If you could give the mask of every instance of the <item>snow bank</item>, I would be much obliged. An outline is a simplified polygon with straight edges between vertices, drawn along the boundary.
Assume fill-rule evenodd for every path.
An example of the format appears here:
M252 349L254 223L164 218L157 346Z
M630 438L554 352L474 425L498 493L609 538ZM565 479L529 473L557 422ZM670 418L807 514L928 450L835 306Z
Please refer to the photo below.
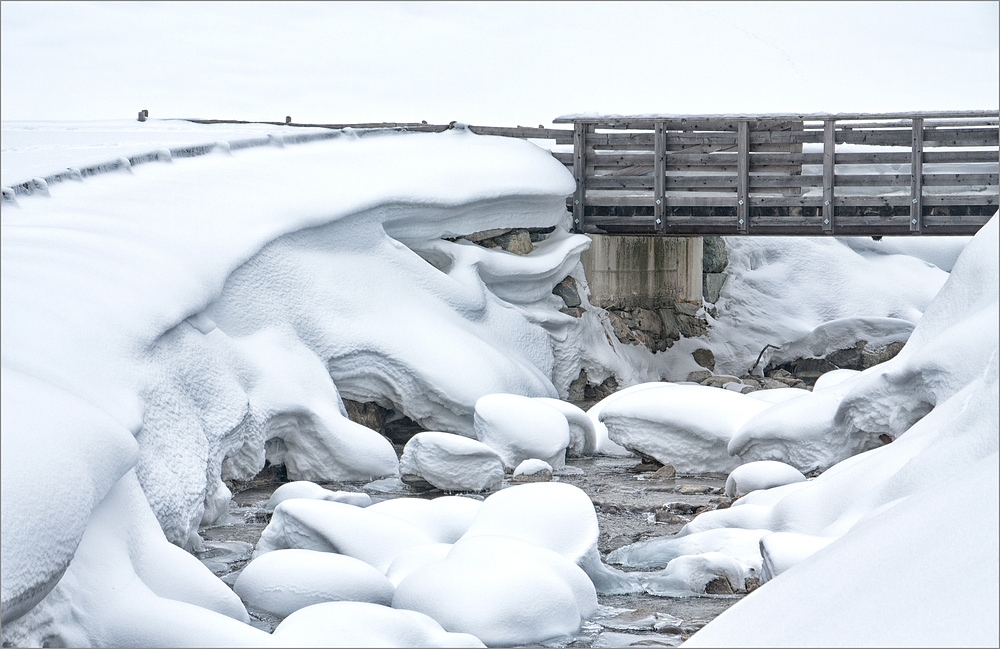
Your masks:
M828 435L860 429L891 435L895 441L840 462L815 479L750 494L729 509L705 513L686 525L681 534L728 527L765 529L814 537L808 544L801 537L763 537L769 567L780 574L704 628L688 642L693 646L753 644L767 646L815 644L936 644L988 646L997 644L998 494L998 349L997 344L998 220L996 215L965 248L941 292L927 308L898 357L827 389L827 393L847 387L830 417L829 408L818 417L836 426ZM855 583L850 599L816 584ZM814 425L804 410L803 419L792 426ZM803 601L802 590L809 589L811 596Z
M539 397L535 400L555 408L566 417L569 426L570 442L566 452L568 457L577 457L593 455L597 450L598 443L596 430L593 422L582 409L565 401L543 397Z
M417 498L397 498L383 501L371 506L369 510L377 513L395 517L410 523L425 533L434 541L444 543L453 543L465 534L476 517L482 505L481 501L466 497L444 496L429 500Z
M719 317L711 318L707 344L716 356L716 372L742 376L753 364L765 344L779 345L782 355L790 343L807 350L850 342L846 348L868 335L891 341L901 338L906 325L899 321L915 323L948 277L951 261L967 240L963 238L933 238L933 242L886 238L877 243L867 238L724 237L730 265L725 269L728 277L716 306ZM945 266L935 266L924 259L936 260ZM770 356L766 353L761 364L766 365Z
M504 465L500 455L486 444L460 435L440 432L422 432L413 436L406 444L400 460L400 472L402 476L415 476L442 490L449 491L492 491L500 488L504 475Z
M507 468L513 469L526 459L536 458L544 461L557 470L565 465L566 450L570 442L568 422L561 412L545 404L532 399L512 394L491 394L481 397L476 403L474 423L476 437L499 454Z
M68 567L96 506L132 467L169 542L198 549L197 527L224 517L230 495L221 478L244 480L256 474L266 461L285 464L292 480L365 480L398 474L396 458L387 440L347 419L339 397L378 402L429 427L472 435L474 405L479 396L502 392L554 398L584 366L620 365L623 377L631 372L615 354L584 341L608 341L598 319L563 315L550 289L567 274L583 277L578 260L587 238L566 232L565 196L572 191L572 177L548 153L524 141L476 136L460 129L440 135L350 136L309 144L216 152L202 157L159 163L52 186L48 196L31 196L3 206L3 561L4 637L18 632L11 622L40 601ZM446 241L481 229L550 226L557 230L525 257ZM84 589L47 600L50 611L90 592ZM40 499L46 503L47 519L37 516Z
M353 601L389 605L393 595L393 586L384 574L360 560L338 554L300 549L285 549L267 553L253 560L242 569L233 586L233 590L250 607L283 618L304 607L327 601Z
M411 611L399 610L364 602L325 602L298 610L279 624L272 636L277 645L293 647L484 647L483 643L473 636L462 633L448 633L430 617Z
M628 449L653 457L661 463L673 465L680 473L728 472L739 464L739 459L730 456L728 449L731 437L741 425L759 413L769 408L769 404L732 391L696 385L663 384L626 395L603 407L598 418L607 426L610 439Z

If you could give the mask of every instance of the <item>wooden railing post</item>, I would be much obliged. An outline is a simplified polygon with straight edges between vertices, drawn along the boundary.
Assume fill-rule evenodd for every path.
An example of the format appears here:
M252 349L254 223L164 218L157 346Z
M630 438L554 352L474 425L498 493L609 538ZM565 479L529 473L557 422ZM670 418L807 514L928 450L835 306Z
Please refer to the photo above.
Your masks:
M664 122L660 121L655 123L654 144L654 206L655 228L656 232L664 232L666 228L666 210L665 185L666 161L666 131Z
M835 137L836 125L835 120L826 120L824 124L823 157L823 232L833 234L835 230L835 155L836 141Z
M737 231L743 234L747 233L749 222L749 183L750 149L749 122L740 120L737 126L737 149L738 153L737 166Z
M922 195L923 177L922 169L923 153L923 130L924 122L923 118L913 118L912 123L911 166L911 195L910 218L910 231L917 234L921 233L923 222L923 199Z
M585 133L586 126L580 122L575 122L573 146L574 150L574 175L576 182L576 188L574 196L573 211L574 231L581 233L585 230L585 185L586 163L586 138Z

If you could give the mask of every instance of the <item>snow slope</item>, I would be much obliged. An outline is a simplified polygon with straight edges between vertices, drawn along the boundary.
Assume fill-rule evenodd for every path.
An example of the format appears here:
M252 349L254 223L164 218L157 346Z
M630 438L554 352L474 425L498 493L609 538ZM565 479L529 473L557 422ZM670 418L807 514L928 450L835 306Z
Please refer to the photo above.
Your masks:
M767 529L810 536L818 542L775 543L761 537L764 564L787 569L692 637L689 646L918 645L995 646L998 640L998 487L998 283L998 220L996 215L964 249L942 291L928 307L902 352L894 359L835 385L848 387L832 419L840 427L887 431L896 441L841 462L815 479L749 494L728 509L703 514L683 528L681 535L722 528ZM785 427L794 429L810 423L787 418ZM846 598L841 584L855 584Z
M572 191L572 177L548 153L524 141L480 137L458 129L438 135L344 136L323 142L217 153L54 185L47 196L22 197L3 208L3 601L5 641L39 642L70 601L85 607L101 593L98 585L63 578L97 559L75 552L85 535L102 533L91 514L125 478L137 482L168 541L191 548L199 547L198 526L223 514L230 495L221 478L250 478L270 459L287 465L291 479L363 480L398 473L396 457L387 440L347 419L338 395L381 402L430 427L471 435L474 403L483 394L502 392L554 398L594 356L616 362L614 353L578 343L580 338L605 340L598 320L561 315L551 288L569 272L580 272L578 259L587 239L565 232L565 195ZM557 226L556 232L525 257L442 240L485 228ZM93 622L55 624L81 643L100 641ZM200 642L201 617L194 617L187 636L181 628L170 642ZM192 569L192 590L219 582L206 570ZM136 539L128 551L157 554L156 546ZM413 250L438 249L433 265ZM149 617L165 614L162 603L149 603ZM49 594L24 622L12 622ZM155 637L138 635L129 642L152 644Z

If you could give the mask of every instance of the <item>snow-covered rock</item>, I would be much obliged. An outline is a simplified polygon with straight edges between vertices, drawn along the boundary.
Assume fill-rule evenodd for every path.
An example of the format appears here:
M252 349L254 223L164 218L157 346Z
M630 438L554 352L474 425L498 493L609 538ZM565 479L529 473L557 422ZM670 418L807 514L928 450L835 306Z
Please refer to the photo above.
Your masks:
M704 554L686 555L676 558L663 570L657 573L647 574L642 577L642 585L646 592L659 596L682 597L706 594L709 583L722 579L726 581L728 594L744 588L744 576L737 561L725 554L718 552L709 552Z
M818 377L813 387L813 391L820 390L836 385L860 373L858 370L844 369L837 369L825 373Z
M597 610L597 600L593 585L581 569L560 553L516 538L504 536L474 536L458 541L445 560L428 564L413 571L398 584L393 600L393 607L423 612L433 618L447 630L473 634L490 646L532 645L570 637L578 632L584 620Z
M806 480L806 478L800 471L785 463L776 461L757 461L742 465L733 470L727 478L725 490L726 495L732 498L739 498L753 491L775 487Z
M486 497L477 516L463 538L502 535L514 537L557 552L583 568L600 593L635 592L638 588L637 582L626 575L603 564L597 546L599 530L596 512L590 498L580 489L571 485L555 482L541 482L510 487Z
M421 478L435 487L447 491L492 491L500 488L504 475L504 464L499 454L484 443L459 435L441 432L422 432L415 435L407 442L400 460L400 473Z
M268 525L263 531L253 555L255 559L269 552L284 549L304 549L344 554L372 565L384 574L399 553L413 546L434 542L429 536L412 524L397 517L372 511L372 507L362 508L337 502L305 499L289 499L277 506Z
M443 496L432 499L410 498L397 498L385 500L370 507L371 511L400 519L411 524L423 532L435 542L454 543L467 531L481 508L482 502L472 498L455 496Z
M335 553L301 549L285 549L266 553L253 560L242 569L233 586L233 590L250 607L283 618L297 610L310 605L330 601L353 601L389 605L392 599L393 586L383 573L363 561Z
M386 575L395 588L407 576L415 570L431 563L444 560L454 545L450 543L431 543L411 547L401 552L387 570Z
M567 457L581 457L595 454L598 446L597 432L593 421L585 411L574 405L565 401L543 397L539 397L535 399L560 411L566 418L569 426L570 438L570 443L567 449Z
M548 481L552 479L553 470L549 464L541 460L535 459L528 459L521 462L514 470L512 477L512 482L521 482Z
M272 512L282 501L294 498L304 498L333 501L363 507L370 505L372 501L370 495L359 492L335 491L324 488L312 482L306 481L293 481L279 486L272 494L265 506L266 510Z
M773 532L760 538L760 551L762 559L762 568L760 573L761 583L767 582L825 547L835 540L835 537L816 536L794 532Z
M653 457L664 464L670 464L683 473L729 472L739 464L739 459L730 456L728 448L733 433L748 420L769 408L769 404L732 391L689 385L665 385L661 387L652 387L621 397L603 408L600 418L607 427L610 438L625 448Z
M481 397L476 403L474 423L477 438L498 452L506 467L512 469L525 459L537 458L549 463L555 470L565 465L566 450L570 442L569 426L566 418L560 411L536 400L512 394L491 394Z
M473 636L463 633L449 633L431 618L413 611L400 610L364 602L326 602L299 609L284 620L276 627L271 637L278 646L303 647L484 647L483 643Z

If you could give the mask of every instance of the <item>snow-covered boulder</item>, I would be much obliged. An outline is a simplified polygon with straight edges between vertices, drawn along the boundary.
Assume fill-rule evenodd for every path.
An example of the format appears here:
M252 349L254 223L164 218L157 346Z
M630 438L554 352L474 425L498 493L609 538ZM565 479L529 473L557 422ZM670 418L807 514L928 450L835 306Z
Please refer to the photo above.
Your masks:
M370 511L398 518L415 526L435 542L452 543L458 540L469 528L482 506L482 502L472 498L455 496L443 496L432 499L410 498L396 498L385 500L370 507Z
M560 411L533 399L512 394L491 394L481 397L476 403L474 425L477 438L498 452L507 468L513 469L523 460L533 458L541 459L557 470L564 466L566 450L570 443L569 425L566 418Z
M559 482L541 482L510 487L486 497L477 516L463 538L500 535L511 536L557 552L583 568L601 593L635 592L638 588L637 582L626 575L603 564L597 546L599 531L596 513L591 499L579 488Z
M813 387L813 391L820 390L836 385L860 373L860 370L844 369L837 369L825 373L818 377Z
M302 498L324 500L335 502L340 502L361 507L366 507L372 503L370 495L360 492L335 491L324 488L312 482L306 481L294 481L280 485L272 494L265 506L266 510L272 512L282 501L293 498Z
M386 576L395 587L413 571L426 565L444 560L450 552L454 544L448 543L431 543L412 547L400 553L387 570Z
M300 647L484 647L483 643L473 636L463 633L449 633L428 616L411 611L400 610L364 602L326 602L299 609L284 620L276 627L271 637L278 646Z
M434 541L413 524L396 517L338 502L304 499L289 499L277 506L268 525L263 531L253 555L256 558L275 550L296 548L344 554L372 565L384 574L398 554L411 547Z
M747 393L749 397L772 404L779 404L804 395L810 394L810 391L800 388L781 388L758 390ZM836 373L842 370L835 370Z
M566 418L569 426L570 438L570 443L567 449L567 457L580 457L594 455L597 451L598 444L597 433L593 421L585 411L574 405L565 401L543 397L537 397L536 400L560 411Z
M551 480L553 471L551 466L547 463L541 460L535 459L528 459L521 462L514 470L512 477L512 482L518 483L523 482L542 482Z
M611 394L592 406L586 413L593 423L597 436L597 453L603 455L620 456L633 456L632 452L611 440L608 435L608 430L601 418L601 414L605 408L619 399L631 394L653 388L653 389L677 385L673 383L667 383L659 381L641 383L634 385Z
M610 438L625 448L653 457L664 464L670 464L683 473L729 472L739 464L739 459L730 456L728 448L733 433L748 420L769 408L770 404L731 391L691 385L671 385L649 388L621 397L603 408L600 418L607 427Z
M728 594L744 589L743 573L737 561L725 554L718 552L709 552L704 554L686 555L676 558L663 570L657 573L647 574L642 577L642 584L645 591L653 595L674 597L697 596L708 594ZM713 593L710 585L724 579L725 585Z
M300 549L285 549L266 553L253 560L243 568L232 588L249 607L283 618L297 610L313 604L330 601L354 601L390 605L393 593L393 585L380 571L360 560L334 553Z
M459 435L441 432L422 432L415 435L407 442L400 460L400 473L404 476L415 476L444 491L492 491L500 488L504 475L504 464L499 454L489 446L476 440Z
M733 559L740 568L743 578L758 575L761 569L761 558L758 548L760 539L771 532L765 529L734 529L720 528L669 537L656 537L621 547L611 553L607 559L611 562L634 568L664 568L679 557L712 553L721 553Z
M761 584L769 581L835 541L835 537L818 536L793 532L773 532L762 537L760 541L760 550L762 559Z
M782 462L765 460L747 463L738 467L731 472L727 479L725 490L726 495L732 498L739 498L753 491L775 487L806 480L805 476L797 469Z
M475 536L458 542L445 560L428 564L413 571L398 584L393 600L393 607L423 612L433 618L448 630L473 634L490 646L536 645L548 641L569 638L578 632L584 620L597 611L597 600L593 585L581 569L560 553L515 538L503 536Z

